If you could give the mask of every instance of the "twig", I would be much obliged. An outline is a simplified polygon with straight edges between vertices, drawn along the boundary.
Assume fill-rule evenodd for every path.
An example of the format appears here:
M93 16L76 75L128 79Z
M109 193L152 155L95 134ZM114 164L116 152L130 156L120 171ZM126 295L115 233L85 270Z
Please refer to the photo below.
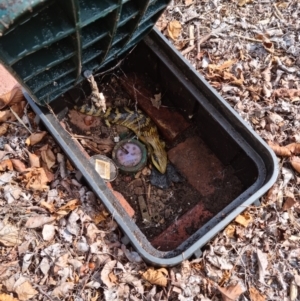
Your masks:
M55 301L49 296L50 295L46 293L40 286L36 284L32 284L33 286L34 287L39 290L40 293L47 297L50 301Z
M191 51L195 48L195 45L191 45L193 46L190 46L182 51L181 54L184 55L185 55Z
M30 120L28 117L27 111L28 109L29 103L27 103L24 109L24 113L26 116L28 122L28 126L31 131L33 130L31 125Z
M279 19L284 19L283 15L282 14L278 9L275 3L273 3L274 9L275 7L276 14Z
M200 28L199 24L196 25L197 31L197 53L200 53L200 48L201 50L200 46L200 42L199 44L200 40Z
M25 124L22 120L10 106L10 109L13 114L20 123L27 129L30 134L32 134L32 132Z
M240 35L236 34L233 36L240 38L248 40L254 42L262 43L264 41L256 39L245 36Z
M24 125L23 124L15 123L17 122L7 121L2 122L5 123L12 124L19 127L24 127Z
M143 176L142 179L144 187L145 193L146 202L148 209L149 215L152 216L152 211L150 206L149 205L149 201L147 191L147 187L146 182Z
M189 28L189 35L190 39L189 44L190 46L194 46L195 42L194 27L194 25L190 25Z
M198 41L198 46L200 49L200 45L209 39L211 36L216 35L220 33L226 29L228 28L226 27L227 28L223 27L221 28L219 28L213 31L212 32L205 35Z
M115 65L111 68L105 71L95 74L94 77L96 77L109 73L109 72L114 70L118 68L123 62L133 51L136 47L137 46L134 46L123 59L122 59Z

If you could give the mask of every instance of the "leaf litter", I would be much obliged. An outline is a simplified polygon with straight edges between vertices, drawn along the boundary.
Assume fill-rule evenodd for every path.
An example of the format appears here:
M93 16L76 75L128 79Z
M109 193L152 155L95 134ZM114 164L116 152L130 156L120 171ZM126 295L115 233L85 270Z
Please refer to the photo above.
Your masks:
M247 0L185 1L173 0L156 25L207 80L271 147L278 157L281 172L277 182L261 200L261 205L257 207L251 206L204 247L202 258L186 261L177 267L156 269L145 264L137 252L120 244L119 230L101 203L87 187L77 181L76 171L48 133L35 124L33 112L24 113L24 100L17 86L8 94L1 97L0 128L1 137L5 143L1 142L0 157L1 208L0 237L1 262L0 273L0 300L53 300L57 299L80 300L247 300L255 301L274 300L299 300L300 272L300 203L299 199L300 169L300 109L300 45L298 12L300 8L298 1L251 1ZM160 95L152 99L156 106L160 106ZM93 210L88 211L84 205L87 199ZM20 123L16 127L12 122ZM84 120L89 123L95 120Z

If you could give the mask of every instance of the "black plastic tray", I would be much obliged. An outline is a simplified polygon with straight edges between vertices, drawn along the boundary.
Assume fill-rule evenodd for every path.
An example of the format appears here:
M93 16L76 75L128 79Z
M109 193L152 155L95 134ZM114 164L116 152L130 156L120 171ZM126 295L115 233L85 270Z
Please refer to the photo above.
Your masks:
M33 109L87 181L93 190L103 202L125 234L123 241L131 242L134 247L147 262L159 266L173 266L194 255L200 256L202 247L248 206L257 202L262 195L271 187L276 180L278 173L278 169L276 157L266 144L241 118L225 101L193 68L158 31L153 30L135 49L126 60L126 68L132 68L137 71L146 73L163 86L167 87L170 98L174 100L174 104L187 116L193 115L198 127L203 133L203 137L212 150L224 164L229 164L235 168L238 176L247 188L225 208L174 250L166 252L159 251L154 248L126 212L71 138L58 122L66 114L66 110L61 110L55 118L47 109L36 104L25 91L25 95Z

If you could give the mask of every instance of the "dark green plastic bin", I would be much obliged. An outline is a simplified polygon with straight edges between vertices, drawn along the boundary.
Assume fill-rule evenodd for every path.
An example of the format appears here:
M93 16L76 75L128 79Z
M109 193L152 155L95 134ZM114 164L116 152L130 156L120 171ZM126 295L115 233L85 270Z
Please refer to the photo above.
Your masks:
M19 81L37 103L43 105L50 102L83 80L82 71L87 70L96 71L103 68L117 57L131 48L150 32L159 17L168 4L169 0L47 0L43 1L31 0L9 0L0 5L0 59L5 66Z

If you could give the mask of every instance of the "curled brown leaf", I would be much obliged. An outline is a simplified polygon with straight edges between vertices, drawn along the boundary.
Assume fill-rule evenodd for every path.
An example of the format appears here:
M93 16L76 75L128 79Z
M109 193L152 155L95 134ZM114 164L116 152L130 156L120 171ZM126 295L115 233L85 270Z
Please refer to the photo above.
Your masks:
M276 155L286 157L290 157L291 155L292 154L290 149L284 146L279 146L279 145L274 143L270 141L268 141L268 144L275 153Z
M149 268L147 271L142 274L143 279L144 279L153 284L165 287L166 285L167 287L167 280L166 276L168 275L168 271L164 268L163 268L156 270L152 268Z
M294 169L295 170L300 173L300 158L296 156L294 156L290 158L290 162L292 166Z
M18 103L22 101L24 101L24 96L22 92L21 88L19 85L15 85L12 89L12 90L0 96L0 109L1 109L8 105L12 105Z
M170 38L174 40L174 41L178 39L181 33L181 23L179 21L175 20L174 20L170 22L169 23L167 27L167 31Z

